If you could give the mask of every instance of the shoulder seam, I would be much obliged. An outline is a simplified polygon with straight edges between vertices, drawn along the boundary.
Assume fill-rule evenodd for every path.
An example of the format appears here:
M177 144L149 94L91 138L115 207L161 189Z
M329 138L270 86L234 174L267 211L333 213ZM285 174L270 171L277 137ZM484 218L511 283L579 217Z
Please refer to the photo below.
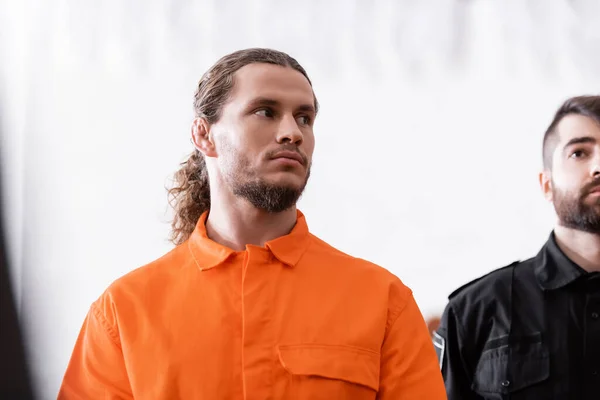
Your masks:
M121 348L120 341L118 335L114 330L108 323L104 315L98 308L96 304L92 304L91 310L95 316L99 321L107 333L110 338L117 347Z
M409 302L409 298L412 296L412 292L408 287L407 289L409 294L402 299L402 303L398 305L396 309L391 315L386 326L386 331L388 331L395 323L404 310L407 306Z
M495 273L504 271L512 267L514 268L516 265L522 263L522 261L515 261L510 264L503 267L498 268L487 273L479 277L474 279L459 287L448 295L448 299L451 300L464 290L483 279Z
M462 324L462 323L456 316L456 314L454 309L451 304L450 307L452 311L452 317L454 320L454 322L458 328L458 331L459 335L463 338L467 338L465 329ZM467 345L471 344L467 342Z

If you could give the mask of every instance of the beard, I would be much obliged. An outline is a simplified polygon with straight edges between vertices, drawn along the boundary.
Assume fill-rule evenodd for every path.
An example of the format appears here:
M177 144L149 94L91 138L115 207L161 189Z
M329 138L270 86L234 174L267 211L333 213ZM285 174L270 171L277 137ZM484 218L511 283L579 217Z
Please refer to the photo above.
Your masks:
M238 197L246 200L256 208L271 213L277 213L287 210L296 205L304 190L310 176L311 165L306 163L306 158L304 157L306 168L306 176L302 184L298 186L291 184L276 184L263 179L256 171L252 169L250 160L241 152L236 151L226 144L221 150L224 156L227 167L225 171L225 179L233 193ZM295 151L295 148L290 150Z
M600 184L600 180L597 180L587 185L577 193L573 193L557 189L553 181L553 202L560 224L565 227L595 234L600 234L600 197L595 197L595 202L590 204L585 202L586 198L591 188Z
M270 213L277 213L287 210L296 205L302 194L307 183L310 173L310 168L304 182L300 187L272 184L261 179L249 180L243 180L239 179L232 182L233 193L237 196L243 198L248 201L255 207Z

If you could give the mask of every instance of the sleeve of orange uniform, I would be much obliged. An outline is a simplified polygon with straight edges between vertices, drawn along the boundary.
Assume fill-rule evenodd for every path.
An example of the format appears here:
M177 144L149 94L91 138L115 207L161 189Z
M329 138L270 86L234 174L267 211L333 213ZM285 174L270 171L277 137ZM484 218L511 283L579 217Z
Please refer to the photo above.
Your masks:
M125 366L124 358L120 345L118 335L110 325L100 309L94 304L87 315L77 340L58 395L58 400L84 399L89 400L101 399L106 400L124 400L133 398Z
M412 295L409 295L406 303L390 327L383 343L381 355L380 388L378 396L378 400L447 400L444 384L439 364L432 341L423 317Z

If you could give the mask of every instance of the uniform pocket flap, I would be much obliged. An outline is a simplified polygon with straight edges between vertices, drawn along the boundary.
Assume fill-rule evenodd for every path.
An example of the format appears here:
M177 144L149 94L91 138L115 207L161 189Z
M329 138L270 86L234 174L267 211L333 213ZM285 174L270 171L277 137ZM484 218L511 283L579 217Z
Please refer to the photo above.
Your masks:
M542 342L535 343L515 343L487 350L482 355L477 366L472 387L474 391L480 394L487 393L512 393L547 380L549 376L549 354Z
M379 388L380 354L370 350L348 346L324 345L283 345L278 347L279 357L281 364L290 374L297 375L316 376L324 378L341 380L365 386L377 391Z

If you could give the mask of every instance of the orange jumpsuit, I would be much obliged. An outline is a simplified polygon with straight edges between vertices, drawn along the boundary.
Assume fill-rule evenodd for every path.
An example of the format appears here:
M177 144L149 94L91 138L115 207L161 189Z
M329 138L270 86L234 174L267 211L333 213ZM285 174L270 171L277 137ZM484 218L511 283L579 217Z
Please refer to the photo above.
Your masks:
M303 214L299 210L297 222L290 234L268 242L264 247L250 246L237 252L210 240L205 230L206 212L200 219L190 239L161 258L116 280L91 307L78 338L58 395L58 399L224 399L264 400L269 399L383 399L438 400L446 399L443 381L433 345L426 325L409 288L390 272L369 262L346 255L310 234Z

